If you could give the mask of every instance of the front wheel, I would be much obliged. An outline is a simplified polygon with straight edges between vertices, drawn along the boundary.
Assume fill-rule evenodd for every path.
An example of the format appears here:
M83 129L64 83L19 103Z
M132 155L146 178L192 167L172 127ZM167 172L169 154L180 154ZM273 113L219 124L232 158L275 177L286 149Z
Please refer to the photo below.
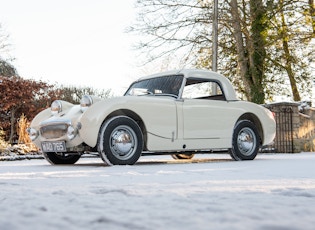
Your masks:
M53 165L56 164L73 164L77 162L80 159L81 155L73 155L64 153L60 154L62 153L47 152L43 152L43 155L46 160L51 164Z
M232 141L232 148L228 150L230 154L233 159L238 161L243 160L253 160L256 156L259 150L260 143L260 139L257 128L256 127L253 123L247 120L242 120L237 123L234 129L234 131Z
M99 138L98 143L98 150L100 154L102 159L106 164L111 165L131 165L135 164L141 155L143 148L143 135L141 130L139 126L135 121L128 117L124 116L118 116L110 119L103 124L100 130Z

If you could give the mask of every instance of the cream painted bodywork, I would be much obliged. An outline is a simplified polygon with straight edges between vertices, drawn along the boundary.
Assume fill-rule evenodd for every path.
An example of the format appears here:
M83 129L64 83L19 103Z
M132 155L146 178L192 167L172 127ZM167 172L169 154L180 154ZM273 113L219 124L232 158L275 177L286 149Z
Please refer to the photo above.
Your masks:
M71 124L78 129L78 134L74 140L65 140L68 149L84 143L91 147L96 147L98 139L99 131L103 123L114 114L126 115L131 112L136 115L144 123L144 130L143 134L145 138L147 150L152 152L163 151L174 151L205 150L219 148L232 148L232 138L234 127L240 117L247 113L254 114L260 122L263 130L262 145L266 145L273 141L275 134L275 122L270 111L261 106L248 102L237 100L234 89L228 79L214 72L199 70L184 70L182 71L173 71L142 78L140 80L162 76L168 76L177 74L183 74L185 79L191 77L205 79L211 79L219 82L224 93L226 101L222 101L199 99L177 99L167 96L153 96L149 95L139 96L125 96L102 100L95 103L83 113L80 110L80 106L65 102L65 110L56 116L51 115L50 110L45 110L36 116L30 126L38 130L43 123L56 122L66 120L71 121ZM40 147L40 142L46 140L40 136L33 142Z
M149 151L176 151L205 149L222 148L231 148L233 131L235 125L239 117L244 114L249 112L254 114L258 114L262 124L266 123L271 125L263 125L264 132L263 145L269 144L274 139L274 122L270 111L261 106L256 105L252 103L240 101L233 101L229 102L225 101L197 100L193 99L177 100L168 98L152 97L130 97L126 97L118 98L97 104L94 109L88 111L81 117L81 123L89 125L83 125L80 131L80 135L88 145L95 146L97 142L98 132L104 120L111 112L122 109L124 110L137 111L137 115L142 119L145 125L147 141L146 145Z
M147 134L157 135L161 140L166 139L171 140L177 129L177 115L175 100L168 98L170 97L160 98L141 96L126 96L111 99L99 102L84 113L81 119L82 127L80 131L80 135L88 145L95 146L97 142L98 132L102 124L112 112L126 110L135 112L142 120L144 122Z
M50 108L44 110L37 115L35 117L32 121L30 127L35 129L39 131L41 126L42 127L46 124L54 125L52 124L68 123L72 125L74 127L78 127L78 122L79 122L82 115L82 113L79 105L75 105L62 101L62 102L64 109L62 113L56 115L52 115L51 112ZM39 135L37 139L33 141L38 148L41 148L41 142L46 141L59 141L63 140L66 141L66 147L69 148L74 148L84 142L84 140L78 135L72 140L67 140L69 139L63 137L59 138L52 139L46 140L43 136Z

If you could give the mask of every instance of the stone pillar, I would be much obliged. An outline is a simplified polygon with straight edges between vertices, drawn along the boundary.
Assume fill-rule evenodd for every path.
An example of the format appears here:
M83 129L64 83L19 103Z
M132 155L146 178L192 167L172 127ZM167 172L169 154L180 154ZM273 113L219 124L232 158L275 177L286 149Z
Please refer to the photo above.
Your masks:
M300 126L298 136L300 141L301 151L315 152L315 108L308 108L301 111L304 113L300 113Z

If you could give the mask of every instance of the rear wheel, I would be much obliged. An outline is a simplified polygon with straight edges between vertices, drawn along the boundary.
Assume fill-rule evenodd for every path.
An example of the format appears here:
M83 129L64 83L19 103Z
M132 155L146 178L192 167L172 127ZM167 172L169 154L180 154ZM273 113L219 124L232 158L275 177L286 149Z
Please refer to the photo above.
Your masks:
M230 154L233 159L238 161L243 160L253 160L256 156L259 150L260 143L260 139L257 128L256 127L251 121L246 120L242 120L237 123L234 129L233 137L232 142L232 148L228 150Z
M53 165L56 164L73 164L77 162L80 159L81 155L72 155L65 153L61 153L47 152L43 152L43 155L46 160L51 164Z
M124 116L118 116L110 119L103 124L100 131L98 145L98 150L101 156L102 160L106 163L110 165L131 165L135 164L141 155L143 148L143 135L141 130L139 126L135 121L128 117Z

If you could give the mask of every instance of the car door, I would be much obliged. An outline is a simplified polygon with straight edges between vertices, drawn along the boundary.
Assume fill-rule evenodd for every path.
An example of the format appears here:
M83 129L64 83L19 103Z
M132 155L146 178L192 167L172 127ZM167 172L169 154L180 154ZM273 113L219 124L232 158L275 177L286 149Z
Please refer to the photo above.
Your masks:
M183 83L184 75L175 75L157 76L153 78L144 79L133 83L126 93L126 95L137 96L130 99L129 100L128 106L130 106L130 110L135 111L140 116L144 123L148 134L159 138L173 141L177 136L177 109L175 101L179 96L179 91Z
M224 93L221 89L219 82L207 80L198 80L193 83L188 81L188 85L184 87L182 108L183 114L183 139L218 139L230 137L232 132L234 119L232 109L227 101L225 100Z

